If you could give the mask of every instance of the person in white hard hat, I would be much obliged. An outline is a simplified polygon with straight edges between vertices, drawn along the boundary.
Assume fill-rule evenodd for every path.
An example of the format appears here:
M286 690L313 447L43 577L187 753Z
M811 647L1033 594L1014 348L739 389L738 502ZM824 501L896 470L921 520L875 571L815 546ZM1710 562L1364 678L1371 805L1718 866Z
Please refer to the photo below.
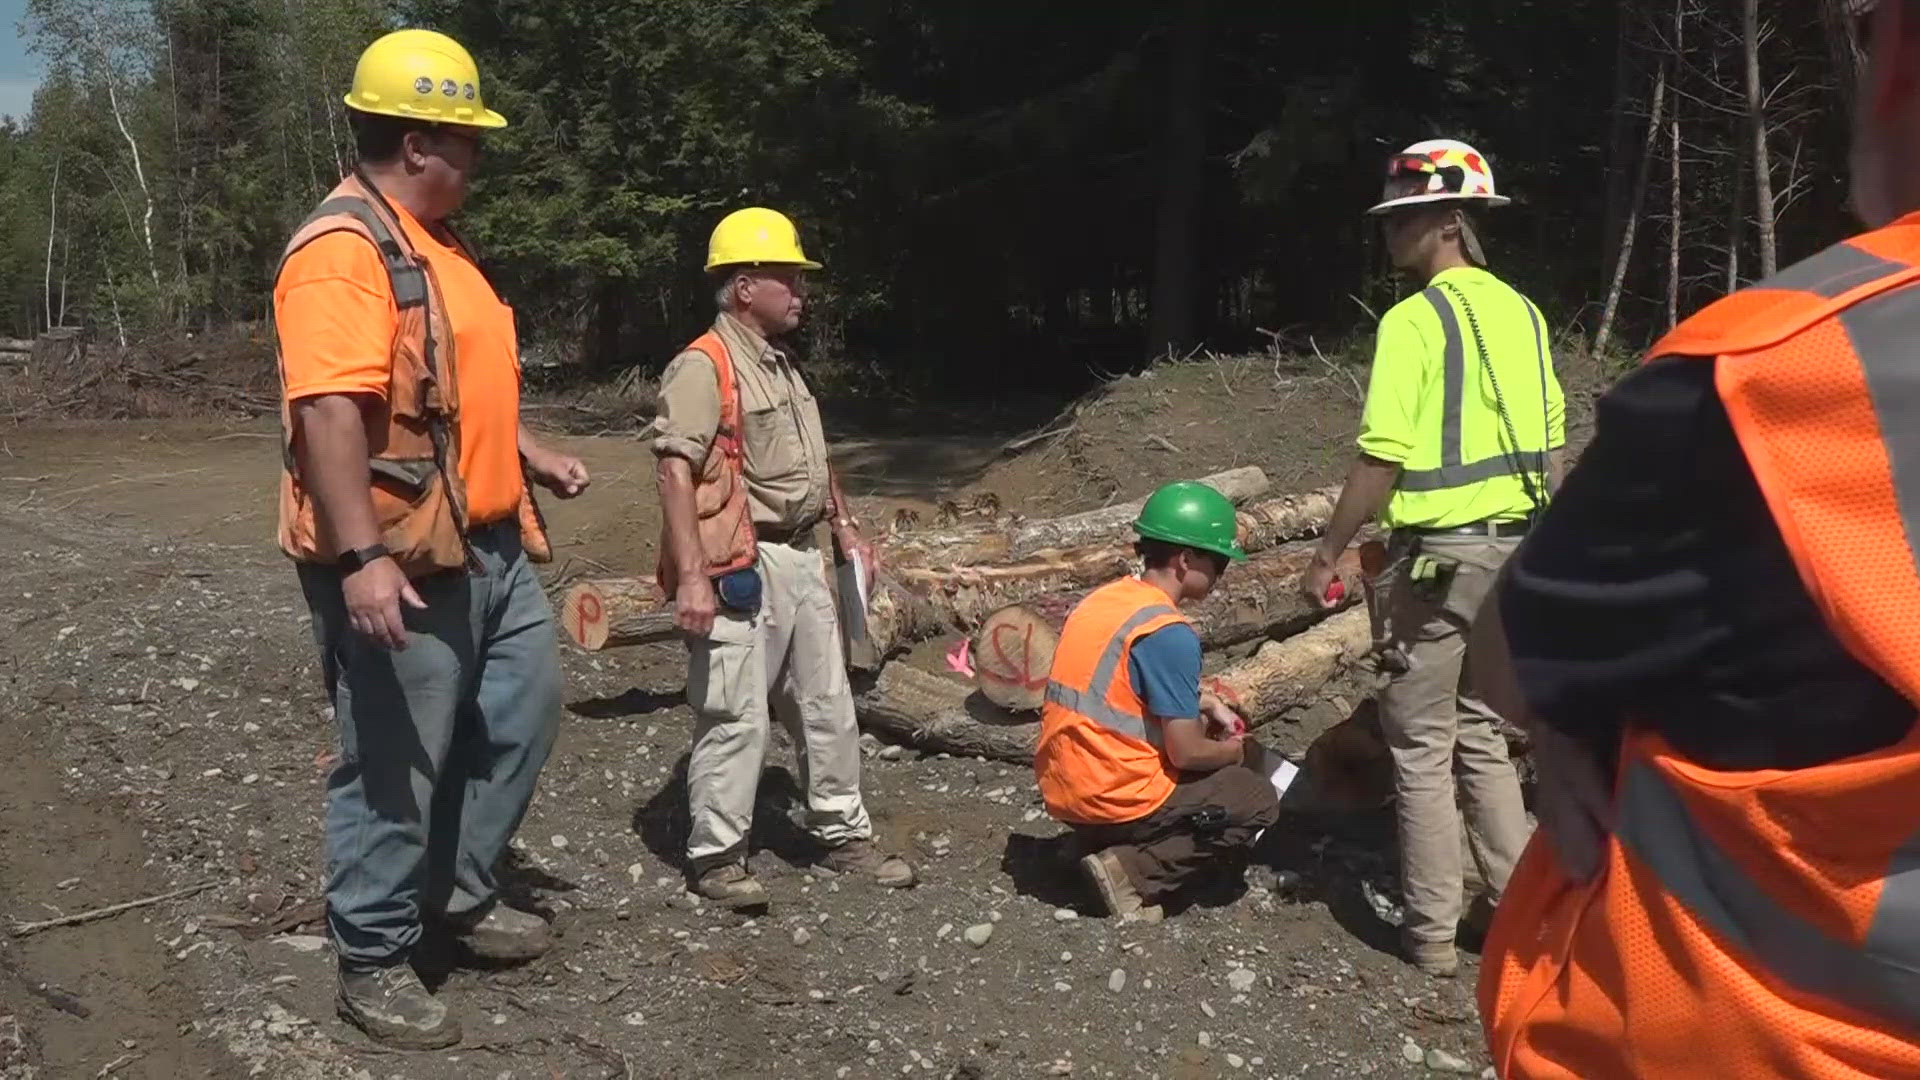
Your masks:
M1374 518L1389 536L1372 592L1376 645L1393 679L1380 696L1380 719L1394 762L1406 918L1401 933L1407 959L1431 975L1456 973L1455 933L1465 907L1457 787L1484 892L1472 920L1482 924L1499 898L1528 835L1520 787L1495 715L1466 688L1466 633L1488 587L1558 483L1565 407L1552 367L1544 320L1536 305L1491 273L1470 214L1504 204L1484 155L1459 140L1418 142L1388 160L1384 198L1368 212L1381 218L1393 265L1423 286L1381 318L1356 457L1327 531L1301 584L1306 596L1326 604L1336 562L1364 524Z

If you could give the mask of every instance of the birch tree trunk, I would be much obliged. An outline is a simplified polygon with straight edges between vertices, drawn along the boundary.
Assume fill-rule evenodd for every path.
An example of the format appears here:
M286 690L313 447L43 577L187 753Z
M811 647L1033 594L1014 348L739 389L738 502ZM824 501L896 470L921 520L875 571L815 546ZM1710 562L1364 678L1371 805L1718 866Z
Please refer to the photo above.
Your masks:
M150 186L146 177L139 145L128 125L119 102L116 86L117 78L110 58L102 47L102 59L110 110L118 128L129 147L135 178L142 196L144 209L141 221L141 236L146 251L150 274L157 290L160 283L156 250L153 236L152 223L155 208Z
M1682 221L1681 197L1682 149L1680 118L1681 97L1676 93L1669 120L1670 138L1670 186L1668 234L1669 242L1667 276L1667 323L1669 331L1677 325L1679 306L1680 256ZM1676 59L1683 55L1684 0L1675 0L1671 48Z
M1664 60L1657 69L1650 98L1649 119L1634 187L1601 320L1595 336L1593 348L1596 353L1603 351L1611 336L1632 254L1635 235L1659 137L1668 77L1668 63Z
M1747 117L1752 147L1756 218L1758 227L1761 276L1770 277L1777 271L1777 256L1775 210L1767 136L1767 126L1760 68L1760 26L1757 0L1743 0L1743 38Z
M46 328L50 329L57 325L54 320L54 293L52 280L53 258L56 234L59 184L63 155L57 155L50 190L47 244L43 285L46 322Z

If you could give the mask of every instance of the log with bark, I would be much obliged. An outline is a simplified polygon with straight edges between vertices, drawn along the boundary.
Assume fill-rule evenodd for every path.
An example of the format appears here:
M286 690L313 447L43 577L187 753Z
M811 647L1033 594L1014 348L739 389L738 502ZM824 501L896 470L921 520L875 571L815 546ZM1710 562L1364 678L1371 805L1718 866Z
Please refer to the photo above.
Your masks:
M1091 543L1108 543L1125 531L1144 503L1144 498L1087 512L1062 517L1035 519L1015 525L993 524L894 535L881 543L884 561L898 567L953 567L1023 558L1045 550L1079 547ZM1257 498L1267 492L1271 481L1258 467L1246 466L1199 478L1201 482L1223 493L1237 505Z
M1186 609L1206 649L1217 649L1265 637L1294 635L1333 613L1300 595L1297 585L1313 554L1312 545L1296 543L1262 553L1229 569L1211 595ZM1013 711L1039 709L1059 635L1067 617L1090 590L1073 590L1040 595L990 612L970 638L977 687L992 702ZM1337 566L1347 594L1341 608L1357 603L1361 595L1358 556L1350 550Z
M678 635L671 607L655 581L639 578L605 578L580 581L568 589L562 600L560 617L563 630L576 645L589 651L675 639Z
M1353 607L1291 638L1264 643L1255 655L1224 667L1202 681L1203 688L1237 709L1254 728L1273 719L1286 709L1308 699L1337 674L1367 654L1372 644L1371 620L1365 607Z
M562 597L559 616L564 632L573 643L589 651L679 639L671 606L652 579L624 577L586 579L573 584ZM893 649L946 632L951 626L944 608L883 575L871 589L868 616L869 633L881 658Z
M1032 714L1013 714L992 704L957 677L929 673L894 661L884 666L874 686L857 699L857 711L862 727L894 742L934 752L1030 764L1038 742L1039 722Z
M1142 499L1064 517L1032 520L1015 529L1010 539L1009 557L1020 558L1043 550L1069 548L1110 539L1126 530L1146 502ZM1259 467L1247 466L1201 478L1200 482L1221 492L1237 505L1253 500L1266 493L1271 482Z

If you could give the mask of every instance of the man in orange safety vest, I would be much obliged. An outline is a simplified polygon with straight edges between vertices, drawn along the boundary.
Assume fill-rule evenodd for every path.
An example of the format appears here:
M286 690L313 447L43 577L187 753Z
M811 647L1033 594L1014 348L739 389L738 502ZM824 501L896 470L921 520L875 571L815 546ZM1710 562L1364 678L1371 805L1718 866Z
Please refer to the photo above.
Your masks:
M1714 304L1673 331L1599 405L1595 438L1552 506L1505 568L1475 626L1478 673L1487 702L1532 732L1541 825L1513 875L1487 941L1478 996L1497 1074L1516 1078L1863 1078L1920 1076L1920 624L1920 200L1920 0L1849 4L1864 21L1870 56L1854 116L1853 204L1870 230Z

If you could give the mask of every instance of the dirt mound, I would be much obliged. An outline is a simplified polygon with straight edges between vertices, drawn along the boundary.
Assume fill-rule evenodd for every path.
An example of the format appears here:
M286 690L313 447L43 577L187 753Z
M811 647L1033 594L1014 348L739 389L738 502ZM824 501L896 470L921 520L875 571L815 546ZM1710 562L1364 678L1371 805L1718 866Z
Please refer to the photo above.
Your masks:
M1013 453L985 469L967 492L991 491L1006 508L1031 515L1072 513L1142 496L1163 483L1249 464L1266 470L1276 492L1304 491L1343 481L1353 455L1371 358L1371 338L1358 338L1336 352L1273 353L1232 356L1207 355L1158 365L1140 374L1118 377L1071 405L1048 424L1009 443ZM1591 438L1593 405L1624 369L1619 358L1594 357L1580 340L1568 338L1554 344L1555 367L1566 397L1569 445L1577 451Z
M1006 508L1029 514L1071 513L1141 496L1168 480L1204 475L1244 464L1266 469L1277 491L1306 490L1339 481L1345 474L1364 396L1365 368L1346 359L1266 355L1202 357L1158 366L1140 374L1119 377L1077 402L1033 436L1031 446L989 468L971 488L995 493Z

